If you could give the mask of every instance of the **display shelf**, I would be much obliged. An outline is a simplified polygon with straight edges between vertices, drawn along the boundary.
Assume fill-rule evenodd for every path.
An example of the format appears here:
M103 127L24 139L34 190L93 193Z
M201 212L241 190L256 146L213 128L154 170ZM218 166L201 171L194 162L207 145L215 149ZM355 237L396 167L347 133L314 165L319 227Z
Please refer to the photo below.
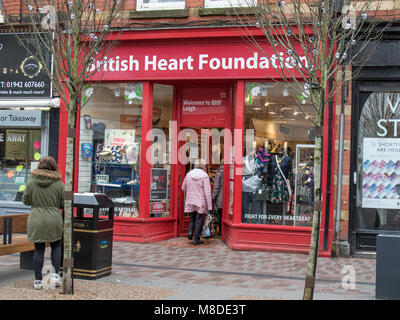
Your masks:
M108 183L100 183L93 181L89 181L90 184L94 184L99 186L112 187L134 187L140 185L138 184L130 184L122 183L124 184Z
M136 204L136 202L132 203L125 203L113 201L116 208L117 207L136 207L137 202Z
M114 165L129 166L133 166L137 164L135 163L136 164L128 163L119 163L103 162L97 162L89 161L89 163L93 164L108 165Z

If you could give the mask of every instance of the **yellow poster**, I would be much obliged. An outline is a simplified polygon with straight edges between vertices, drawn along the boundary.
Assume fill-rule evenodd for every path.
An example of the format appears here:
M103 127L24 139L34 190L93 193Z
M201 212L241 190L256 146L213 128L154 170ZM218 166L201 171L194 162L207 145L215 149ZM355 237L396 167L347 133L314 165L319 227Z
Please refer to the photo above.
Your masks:
M6 132L6 138L5 142L6 146L5 158L10 159L27 160L29 157L28 152L29 132L28 130L8 129Z

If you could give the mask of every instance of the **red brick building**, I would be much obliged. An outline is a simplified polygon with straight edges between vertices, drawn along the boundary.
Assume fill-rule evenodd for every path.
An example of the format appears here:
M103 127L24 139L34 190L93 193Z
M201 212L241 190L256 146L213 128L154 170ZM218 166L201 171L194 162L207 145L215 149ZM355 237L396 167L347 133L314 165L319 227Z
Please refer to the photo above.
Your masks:
M316 116L311 107L305 104L303 113L296 109L294 98L288 94L289 84L275 75L273 67L275 62L270 45L263 40L263 33L252 26L252 33L260 42L266 55L261 54L245 41L234 20L232 7L246 3L221 0L183 1L143 1L126 1L127 9L122 13L124 30L120 35L120 43L107 58L94 64L103 70L89 87L92 94L87 105L81 111L77 131L75 192L104 192L112 198L116 206L114 237L116 241L152 242L187 235L189 216L183 212L183 193L180 187L187 170L191 168L190 160L206 154L212 159L214 148L224 160L223 178L221 238L229 247L239 250L264 250L308 253L311 231L313 171L313 123L309 119ZM399 45L398 25L394 24L384 33L384 41L377 43L378 49L355 80L339 90L332 106L325 114L324 138L323 196L319 252L323 256L356 254L374 251L376 233L399 231L397 183L395 150L382 154L371 149L373 145L390 143L396 148L398 88L400 62L395 53ZM65 171L66 109L62 104L59 113L42 133L43 146L40 153L57 154L61 172ZM288 178L291 194L272 200L259 197L254 193L261 184L276 187L279 183L279 174ZM22 22L26 8L21 1L2 1L17 23ZM386 19L396 17L400 9L400 1L382 1L379 13ZM45 136L54 121L59 123L57 151ZM389 118L374 118L369 108L381 108L383 113L391 111ZM393 185L384 181L374 187L367 179L376 179L378 175L392 178ZM220 166L217 161L207 166L207 173L213 178ZM154 158L157 147L164 151L158 161L148 162L148 149ZM204 135L208 137L205 151L196 145ZM124 145L131 150L131 159L119 150ZM374 123L375 133L366 133L367 123ZM219 141L212 141L210 131L217 129ZM247 180L256 173L261 176L262 182ZM245 141L245 130L251 130L251 141ZM251 18L251 7L242 18ZM13 203L14 210L27 210ZM344 119L342 136L340 129L340 120ZM4 208L11 201L8 197L4 202ZM249 158L246 150L253 149ZM179 161L180 150L184 159ZM264 154L270 154L268 162ZM165 140L165 145L156 143Z

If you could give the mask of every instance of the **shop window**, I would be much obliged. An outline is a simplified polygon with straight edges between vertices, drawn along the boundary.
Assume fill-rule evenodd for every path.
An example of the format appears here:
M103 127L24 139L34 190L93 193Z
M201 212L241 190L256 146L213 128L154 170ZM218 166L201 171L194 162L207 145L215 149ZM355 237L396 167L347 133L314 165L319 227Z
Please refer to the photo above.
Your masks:
M313 156L314 150L312 129L314 125L315 109L303 101L298 101L296 95L291 95L296 86L291 86L293 90L285 83L250 82L246 83L243 149L242 205L242 223L300 226L311 226L314 202L313 195Z
M38 129L20 129L16 128L12 129L0 129L0 201L14 201L21 202L23 192L25 189L25 185L30 175L30 172L36 168L41 158L42 142L41 138L42 130Z
M141 128L142 124L142 83L131 83L127 84L111 84L91 85L84 91L88 101L81 112L80 125L80 144L78 192L99 192L107 194L115 203L115 215L122 217L138 217L139 209L140 157Z
M357 184L357 228L365 230L385 230L400 231L400 225L400 133L398 125L400 121L400 93L387 93L377 92L369 95L364 104L360 115L359 130L357 174L356 178Z
M205 0L204 4L205 8L215 8L234 7L249 7L254 6L256 5L256 1L250 0Z
M152 119L153 129L151 135L152 142L151 153L151 162L152 166L150 174L150 181L151 185L150 190L150 217L168 217L170 214L171 176L171 163L170 158L172 145L170 143L169 131L171 122L173 119L173 87L168 85L154 84L153 105L153 115Z
M138 0L137 3L137 10L139 11L152 10L159 10L178 9L184 9L185 7L185 0Z

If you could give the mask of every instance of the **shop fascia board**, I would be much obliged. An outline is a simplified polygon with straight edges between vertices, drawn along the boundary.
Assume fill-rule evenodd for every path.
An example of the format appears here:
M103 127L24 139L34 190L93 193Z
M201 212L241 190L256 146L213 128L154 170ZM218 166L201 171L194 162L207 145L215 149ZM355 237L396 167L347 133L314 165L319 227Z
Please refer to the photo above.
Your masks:
M17 100L1 100L0 98L0 108L59 108L60 106L60 98L53 98L51 99L39 99L23 100L25 99Z

